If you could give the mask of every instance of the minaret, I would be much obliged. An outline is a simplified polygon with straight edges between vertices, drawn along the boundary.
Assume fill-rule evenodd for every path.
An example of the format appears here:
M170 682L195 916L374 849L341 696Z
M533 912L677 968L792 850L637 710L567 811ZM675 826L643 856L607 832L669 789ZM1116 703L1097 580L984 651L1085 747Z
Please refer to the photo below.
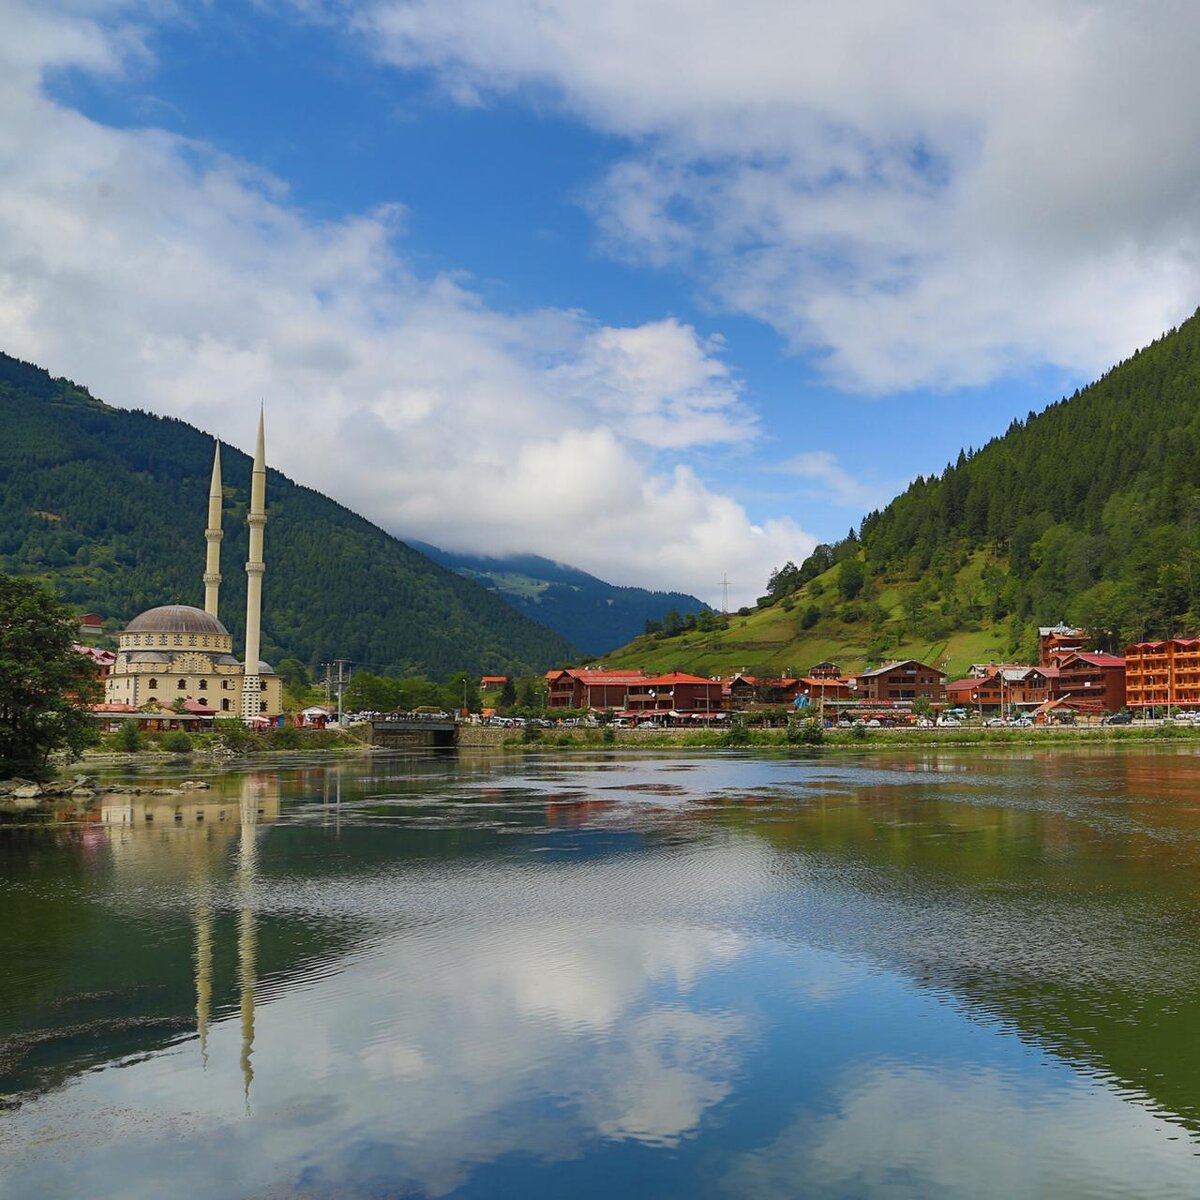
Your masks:
M250 506L248 517L249 531L249 552L246 564L247 588L245 663L242 697L242 718L248 720L259 717L263 695L259 673L262 576L266 570L263 557L264 529L266 523L265 498L266 477L264 423L261 408L252 474Z
M243 779L240 806L240 831L238 861L238 889L241 903L238 915L238 978L240 997L241 1050L239 1059L243 1080L245 1101L248 1108L254 1072L252 1063L255 1033L255 989L257 969L256 886L257 879L256 840L258 820L258 802L250 779Z
M220 573L220 546L222 539L221 523L222 507L222 489L220 455L220 442L215 445L212 477L209 496L208 523L205 533L207 545L206 570L204 575L205 595L205 612L214 618L218 618L218 594L222 577Z

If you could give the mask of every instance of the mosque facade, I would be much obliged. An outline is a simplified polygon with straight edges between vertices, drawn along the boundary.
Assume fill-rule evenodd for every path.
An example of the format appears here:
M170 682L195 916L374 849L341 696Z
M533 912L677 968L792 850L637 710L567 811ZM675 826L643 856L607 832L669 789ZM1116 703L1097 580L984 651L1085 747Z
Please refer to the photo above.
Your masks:
M243 661L234 656L232 637L219 618L220 561L222 494L219 443L215 449L206 528L205 608L182 605L159 606L137 615L119 635L116 659L105 682L105 698L108 703L171 708L178 700L213 710L218 716L239 717L248 721L276 717L283 713L282 681L269 664L260 660L262 579L265 572L264 549L266 467L263 418L260 413L251 485L249 557L245 567L247 574L246 648Z

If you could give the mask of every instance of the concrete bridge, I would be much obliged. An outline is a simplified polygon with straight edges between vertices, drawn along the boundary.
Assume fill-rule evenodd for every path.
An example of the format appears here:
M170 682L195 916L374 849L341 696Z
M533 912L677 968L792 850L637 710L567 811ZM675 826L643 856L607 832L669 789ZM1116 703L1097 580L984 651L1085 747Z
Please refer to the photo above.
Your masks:
M394 715L370 721L372 744L391 749L401 749L455 748L457 741L458 725L452 717L434 717L419 715Z

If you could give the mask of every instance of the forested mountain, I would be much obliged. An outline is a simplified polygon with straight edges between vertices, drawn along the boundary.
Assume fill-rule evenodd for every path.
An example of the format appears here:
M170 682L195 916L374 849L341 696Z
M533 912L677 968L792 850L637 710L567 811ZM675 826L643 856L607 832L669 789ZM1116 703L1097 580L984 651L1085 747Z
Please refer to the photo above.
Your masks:
M459 554L415 541L412 545L441 564L488 588L528 616L558 633L590 655L600 655L626 643L643 632L647 622L660 623L673 610L682 616L703 611L705 605L692 595L613 585L574 567L531 554L496 557Z
M1090 629L1098 646L1115 650L1131 640L1181 633L1200 635L1200 316L1194 316L1087 387L1018 422L978 451L965 450L939 474L917 478L906 491L838 544L820 546L803 564L782 566L755 610L745 610L723 631L671 640L640 639L614 659L713 670L736 666L773 670L804 666L833 655L850 666L914 653L957 670L974 660L999 655L1032 655L1036 646L1036 626L1065 619Z
M0 442L0 571L50 578L65 599L120 625L147 607L173 602L201 604L205 521L213 442L210 436L180 421L109 407L70 381L52 379L46 372L0 353L0 419L6 434ZM560 636L535 623L478 585L447 570L333 501L272 470L268 475L267 573L264 588L264 654L293 657L310 666L344 656L376 671L424 673L439 678L455 671L519 674L574 660L579 653ZM244 628L249 456L226 446L222 451L225 493L221 618L240 643Z

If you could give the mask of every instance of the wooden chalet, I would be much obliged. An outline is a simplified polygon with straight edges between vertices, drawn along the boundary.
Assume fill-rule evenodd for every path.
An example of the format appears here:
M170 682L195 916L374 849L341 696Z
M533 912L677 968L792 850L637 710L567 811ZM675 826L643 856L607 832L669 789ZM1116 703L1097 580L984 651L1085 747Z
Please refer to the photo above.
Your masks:
M857 698L864 702L892 702L925 699L940 703L943 698L945 673L939 669L912 659L885 664L853 676Z
M713 713L722 709L722 686L720 680L677 672L658 676L644 677L627 688L626 707L629 712L641 715L645 713Z
M547 683L547 707L604 710L610 709L619 710L626 708L626 697L630 688L644 683L647 677L643 671L608 671L569 668L548 671L545 676Z
M1059 665L1059 674L1054 691L1056 699L1068 699L1077 710L1113 713L1126 707L1126 660L1122 657L1096 652L1080 652L1062 657Z

